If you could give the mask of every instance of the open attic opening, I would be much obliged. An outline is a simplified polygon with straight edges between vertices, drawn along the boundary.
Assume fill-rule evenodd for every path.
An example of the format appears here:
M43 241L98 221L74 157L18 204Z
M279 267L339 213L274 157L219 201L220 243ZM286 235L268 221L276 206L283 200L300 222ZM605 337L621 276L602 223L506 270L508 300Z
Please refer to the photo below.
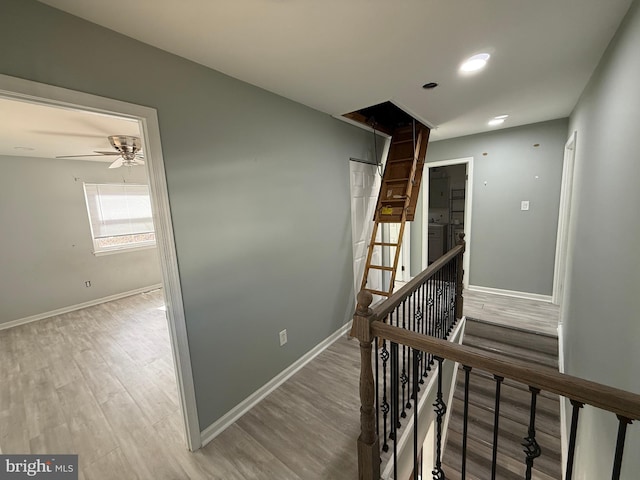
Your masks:
M363 124L390 135L398 128L412 125L414 118L410 115L389 101L372 106L363 108L343 115L344 117L357 122Z

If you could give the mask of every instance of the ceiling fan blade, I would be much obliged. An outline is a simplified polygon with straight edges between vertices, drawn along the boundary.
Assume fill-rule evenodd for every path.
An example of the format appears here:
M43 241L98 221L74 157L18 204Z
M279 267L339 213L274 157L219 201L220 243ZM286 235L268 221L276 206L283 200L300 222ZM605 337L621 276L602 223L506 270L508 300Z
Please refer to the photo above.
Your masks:
M101 157L104 155L102 154L87 154L83 155L73 155L59 156L54 157L56 158L75 158L94 157Z
M108 168L111 169L120 168L123 164L123 158L118 158L113 163L112 162Z
M96 153L102 155L121 155L121 153L116 151L93 151Z
M145 161L139 158L138 157L135 161L135 164L140 165L145 165Z

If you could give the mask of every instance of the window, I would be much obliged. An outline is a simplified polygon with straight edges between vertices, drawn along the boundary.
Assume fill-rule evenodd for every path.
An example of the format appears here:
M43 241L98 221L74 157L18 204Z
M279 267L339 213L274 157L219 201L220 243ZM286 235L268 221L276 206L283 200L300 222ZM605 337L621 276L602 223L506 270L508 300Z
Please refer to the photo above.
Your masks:
M152 214L149 189L147 185L121 184L90 184L84 183L84 189L95 253L102 254L136 248L155 246L156 242Z

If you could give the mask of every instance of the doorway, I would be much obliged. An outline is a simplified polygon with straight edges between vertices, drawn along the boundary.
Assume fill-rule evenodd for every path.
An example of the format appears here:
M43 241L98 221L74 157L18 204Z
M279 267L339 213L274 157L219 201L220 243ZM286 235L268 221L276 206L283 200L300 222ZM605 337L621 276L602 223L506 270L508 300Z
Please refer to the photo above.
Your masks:
M464 277L464 287L468 288L469 283L471 240L472 203L473 187L473 157L462 158L425 163L425 176L429 181L423 182L424 186L422 200L423 211L422 222L422 268L426 269L430 263L456 245L457 239L462 232L465 236L466 247L463 259Z
M178 396L184 424L186 442L189 450L197 450L201 445L192 374L187 340L185 319L177 267L177 261L162 154L157 113L153 109L26 80L0 74L0 98L18 102L92 114L120 118L137 124L142 142L142 149L145 154L145 168L149 183L149 194L155 227L155 234L159 258L170 343L178 391Z

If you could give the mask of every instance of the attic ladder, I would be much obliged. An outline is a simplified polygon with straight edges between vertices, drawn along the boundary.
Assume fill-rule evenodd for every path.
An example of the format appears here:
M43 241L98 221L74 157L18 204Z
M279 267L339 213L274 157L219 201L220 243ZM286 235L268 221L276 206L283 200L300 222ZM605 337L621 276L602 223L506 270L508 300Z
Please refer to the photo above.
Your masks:
M420 186L430 130L425 126L413 120L413 125L396 128L392 133L391 145L381 185L374 218L374 225L368 251L361 288L369 291L373 294L388 297L392 294L399 260L403 236L406 222L414 219L415 209ZM376 242L379 226L383 223L400 223L397 242ZM370 270L378 270L390 272L389 290L384 290L384 280L382 290L367 287ZM393 255L393 265L376 265L371 263L375 247L388 247L395 248ZM380 255L381 261L384 255Z

